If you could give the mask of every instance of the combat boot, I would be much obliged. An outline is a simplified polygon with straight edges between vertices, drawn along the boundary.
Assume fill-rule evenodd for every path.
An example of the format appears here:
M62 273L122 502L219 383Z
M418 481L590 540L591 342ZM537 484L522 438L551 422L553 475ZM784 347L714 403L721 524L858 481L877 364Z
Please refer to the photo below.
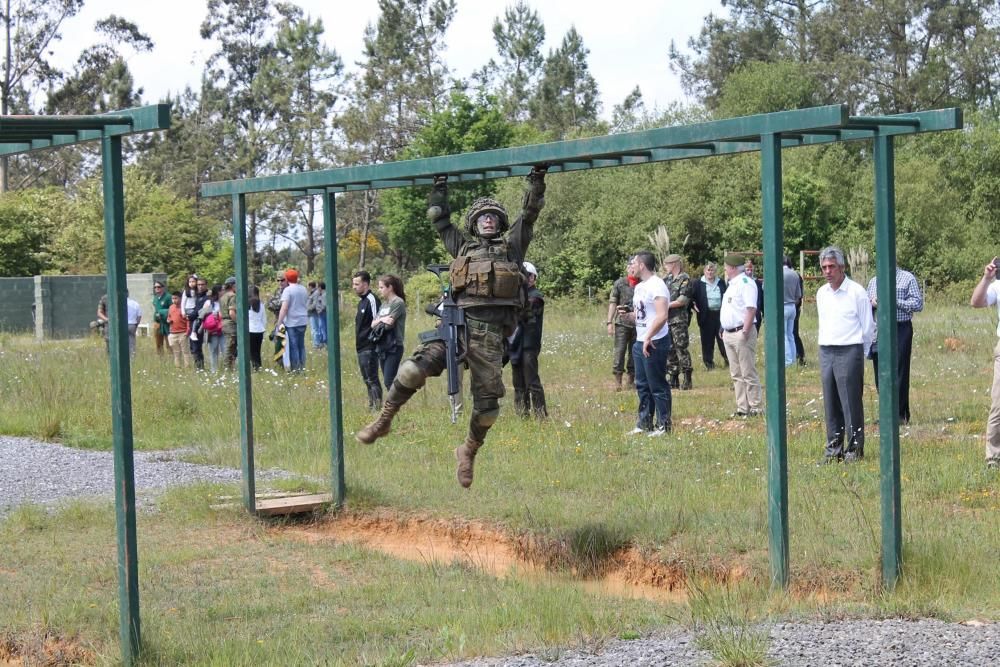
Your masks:
M618 372L614 372L613 374L615 381L615 391L618 392L622 391L623 388L622 383L622 373Z
M692 390L692 370L686 370L682 373L684 374L684 379L680 389L684 390Z
M679 373L672 373L670 376L670 387L673 389L680 389L679 377Z
M388 400L383 403L381 411L374 422L366 426L356 433L356 439L360 442L366 444L373 444L377 439L386 435L391 431L391 423L393 418L399 410L401 405Z
M635 389L635 376L634 372L630 372L626 374L627 380L626 389L633 390Z
M467 436L463 444L454 450L457 462L457 478L460 485L464 488L468 488L472 485L474 469L474 461L476 454L482 443L474 440Z

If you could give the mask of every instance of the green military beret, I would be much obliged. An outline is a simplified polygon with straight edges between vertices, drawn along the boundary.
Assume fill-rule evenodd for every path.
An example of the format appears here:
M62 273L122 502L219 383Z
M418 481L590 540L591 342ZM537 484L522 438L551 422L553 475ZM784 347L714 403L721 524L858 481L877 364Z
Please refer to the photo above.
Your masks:
M732 253L725 256L724 259L724 263L729 266L736 267L744 266L745 260L743 256L739 254Z
M670 254L663 260L663 264L680 263L683 261L681 256L677 254Z

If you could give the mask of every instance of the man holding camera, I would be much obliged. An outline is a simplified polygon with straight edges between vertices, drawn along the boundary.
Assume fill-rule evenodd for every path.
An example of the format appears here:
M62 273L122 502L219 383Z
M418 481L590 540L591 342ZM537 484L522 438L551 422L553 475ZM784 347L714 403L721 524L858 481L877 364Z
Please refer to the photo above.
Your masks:
M991 391L991 407L987 421L986 438L986 463L988 468L995 470L1000 468L1000 341L994 348L993 358L994 362L994 373ZM1000 304L1000 285L997 281L997 273L1000 266L1000 258L994 257L992 261L984 267L982 279L978 282L972 294L971 304L975 309ZM1000 337L1000 326L996 333Z

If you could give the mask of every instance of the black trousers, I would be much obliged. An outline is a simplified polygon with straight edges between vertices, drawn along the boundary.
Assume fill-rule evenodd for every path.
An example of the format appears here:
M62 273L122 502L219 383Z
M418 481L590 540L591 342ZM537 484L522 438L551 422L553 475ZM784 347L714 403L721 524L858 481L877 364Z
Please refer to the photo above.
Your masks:
M802 308L800 304L796 304L796 313L794 321L794 327L793 332L796 349L796 357L801 362L805 361L804 345L799 333L799 321Z
M910 368L912 352L913 330L911 321L898 321L897 326L897 350L898 394L898 415L901 423L908 423L910 419L909 393L910 375ZM879 386L879 375L877 347L873 345L871 357L875 374L875 382L877 390Z
M709 368L714 367L714 350L717 345L722 359L727 361L725 347L719 334L721 329L720 320L720 311L715 311L710 310L699 314L699 329L702 351L702 358L705 365Z

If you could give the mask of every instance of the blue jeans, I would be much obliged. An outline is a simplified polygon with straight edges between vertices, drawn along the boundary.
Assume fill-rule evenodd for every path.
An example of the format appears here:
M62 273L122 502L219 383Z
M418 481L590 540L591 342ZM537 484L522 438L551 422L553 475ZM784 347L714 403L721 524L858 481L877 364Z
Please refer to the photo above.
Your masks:
M784 327L784 341L785 346L784 353L784 359L786 367L793 365L796 359L795 325L796 311L796 307L795 303L785 303L783 307Z
M655 417L655 428L670 429L672 425L671 414L671 391L667 378L667 360L670 347L670 336L665 336L652 343L649 358L643 355L643 341L637 340L633 345L633 356L635 363L635 384L639 399L637 427L646 430L653 430Z
M305 354L305 325L292 327L286 326L286 342L288 346L289 354L289 367L292 371L304 369L306 355Z
M312 340L314 348L318 348L327 345L327 323L325 313L321 314L314 314L309 316L312 329Z

